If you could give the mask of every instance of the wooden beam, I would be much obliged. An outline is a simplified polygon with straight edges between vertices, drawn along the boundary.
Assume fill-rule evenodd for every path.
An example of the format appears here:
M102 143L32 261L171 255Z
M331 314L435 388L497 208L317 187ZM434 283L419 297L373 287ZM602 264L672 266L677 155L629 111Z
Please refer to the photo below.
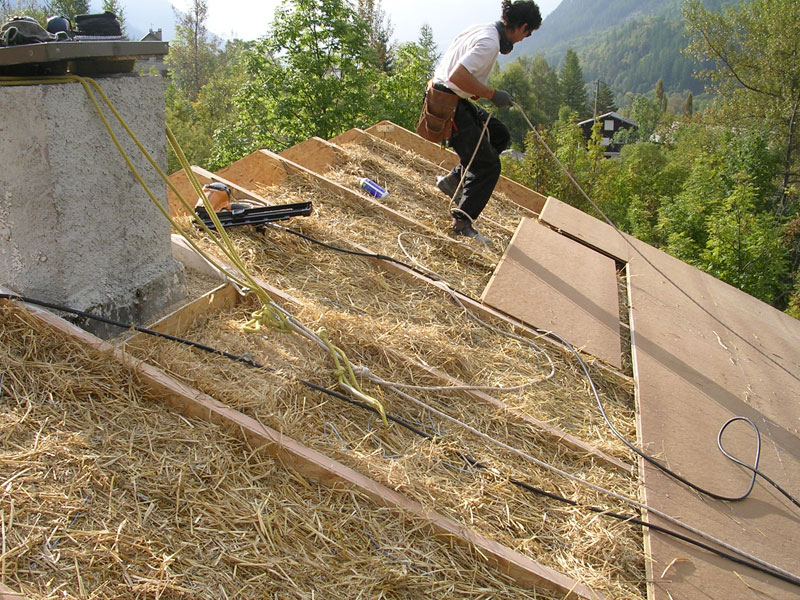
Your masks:
M189 418L196 418L216 424L247 443L251 448L262 448L275 458L309 478L331 487L343 486L356 489L378 505L405 512L427 523L436 532L462 544L475 548L477 555L524 587L544 589L571 598L595 599L603 597L586 586L472 530L463 525L428 508L318 452L313 450L204 394L170 377L154 367L120 350L51 313L34 306L22 305L40 322L69 339L90 347L102 354L110 356L136 373L140 382L177 412Z
M175 336L179 336L193 326L197 321L207 318L207 314L228 308L236 304L242 297L233 285L225 283L198 298L186 304L162 318L148 328L157 332ZM138 333L127 339L125 343L134 343L149 335L144 333Z
M280 156L298 164L301 164L312 171L322 174L344 160L344 154L339 148L318 137L313 137L282 152L281 151Z
M234 192L238 192L239 195L249 200L255 201L259 204L266 206L272 205L273 203L258 195L248 189L214 173L197 166L192 165L191 169L199 178L211 181L222 183L228 186Z

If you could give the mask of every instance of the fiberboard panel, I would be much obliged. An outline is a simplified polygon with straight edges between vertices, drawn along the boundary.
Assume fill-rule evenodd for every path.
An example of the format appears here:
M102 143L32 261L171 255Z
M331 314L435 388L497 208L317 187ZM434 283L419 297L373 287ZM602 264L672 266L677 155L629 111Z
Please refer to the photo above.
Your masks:
M633 362L636 381L640 444L672 469L705 488L723 495L737 496L747 490L748 474L721 455L716 442L720 427L731 417L746 416L759 426L763 444L760 469L797 497L800 486L800 378L800 322L672 257L626 235L622 236L608 225L551 197L542 214L542 220L595 248L629 262ZM748 500L732 503L706 499L640 461L644 502L784 570L796 573L800 551L800 512L782 496L760 479ZM797 587L655 533L647 536L649 599L654 600L685 598L727 599L734 598L798 598ZM724 435L725 449L746 461L752 461L756 437L746 424L737 421ZM658 518L648 514L647 519L660 523Z
M796 496L800 490L800 440L797 436L800 406L796 400L800 391L800 323L738 290L656 250L636 244L661 273L634 254L629 265L632 314L632 348L638 394L639 434L645 449L689 480L720 495L737 496L747 490L750 474L724 457L717 447L718 431L728 419L741 416L751 419L760 429L763 444L759 468ZM643 493L647 506L678 517L737 548L788 571L797 571L800 551L800 511L761 479L749 498L740 502L726 502L705 498L647 464L642 467ZM656 534L649 535L651 598L658 600L699 597L719 599L757 597L787 600L798 597L799 588ZM726 450L752 465L756 444L755 433L743 422L734 423L722 438ZM675 287L664 275L692 297L699 306Z
M551 330L560 335L576 347L619 368L621 364L617 281L614 261L541 225L532 219L524 217L483 294L482 302L539 329Z

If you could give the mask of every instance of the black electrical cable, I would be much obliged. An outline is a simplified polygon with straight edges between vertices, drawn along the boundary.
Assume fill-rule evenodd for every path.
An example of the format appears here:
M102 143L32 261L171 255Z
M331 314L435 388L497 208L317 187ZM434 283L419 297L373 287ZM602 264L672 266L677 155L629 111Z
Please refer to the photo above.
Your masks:
M745 417L735 417L723 425L718 434L718 447L726 457L752 472L752 477L746 492L739 496L727 496L707 490L683 477L627 440L615 427L608 416L602 401L587 366L573 346L560 336L552 332L534 329L538 332L553 338L565 346L578 360L589 382L595 397L600 412L604 420L614 435L636 454L669 476L698 492L717 500L734 502L746 499L751 493L759 476L772 485L794 504L800 507L800 502L758 469L761 451L761 442L760 433L756 425L749 419ZM729 454L723 447L721 441L725 429L733 422L739 420L747 421L755 431L757 439L756 455L753 466L747 464ZM269 224L275 227L331 250L347 254L389 261L398 264L426 277L432 278L430 274L386 255L351 250L335 246L289 228L274 224ZM465 294L457 292L465 297L470 298Z
M301 232L273 223L269 223L270 227L280 229L294 235L313 243L334 251L350 255L381 260L394 263L434 281L443 281L431 273L387 255L376 253L358 251L340 247L321 241ZM453 290L457 293L473 301L477 300L464 293L457 290Z
M765 474L758 470L762 446L760 432L753 421L745 417L735 417L726 422L719 431L717 441L720 451L729 459L752 472L752 477L747 490L744 494L734 497L725 496L705 489L680 475L656 459L634 445L617 430L606 413L605 408L587 367L577 351L565 340L561 338L562 342L571 350L579 362L589 382L595 397L599 409L604 420L614 435L636 454L669 476L698 492L717 500L735 502L746 499L751 493L755 485L756 480L759 475L774 487L794 504L800 508L800 502ZM740 420L749 423L756 435L756 449L753 466L747 464L727 452L722 445L722 437L729 424Z
M612 512L602 508L589 505L584 505L555 493L544 490L515 478L508 478L509 483L536 495L541 495L551 499L574 507L583 508L597 514L607 516L614 519L654 530L700 548L721 557L771 576L793 585L800 586L800 580L783 574L718 549L705 543L665 527L645 521L632 515L626 515ZM379 415L377 410L370 406L333 390L318 385L305 380L297 380L308 387ZM386 413L387 419L404 427L416 434L426 439L433 440L433 436L421 430L404 420ZM460 458L477 469L488 469L488 466L473 458L462 453L457 453Z
M628 522L660 532L730 560L794 585L800 586L800 581L720 550L662 526L646 522L636 517L614 513L598 507L581 505L575 501L531 485L514 478L509 478L509 482L531 493L538 494L569 505L584 508L597 514L605 515L618 520ZM108 319L59 305L14 294L0 293L0 299L15 300L73 314L81 317L116 326L126 330L133 329L139 332L190 346L255 368L271 370L255 361L188 340L134 325ZM299 378L298 381L309 388L378 414L373 407L337 392ZM423 431L405 420L386 413L387 419L426 439L433 440L434 436ZM459 453L461 459L479 469L488 468L484 464L466 455ZM730 457L733 461L740 462L734 457Z
M110 319L60 305L15 294L0 293L0 299L15 300L75 315L79 317L96 321L117 327L123 330L131 330L166 339L189 346L239 362L258 368L269 369L263 365L244 356L236 355L195 342L135 325Z

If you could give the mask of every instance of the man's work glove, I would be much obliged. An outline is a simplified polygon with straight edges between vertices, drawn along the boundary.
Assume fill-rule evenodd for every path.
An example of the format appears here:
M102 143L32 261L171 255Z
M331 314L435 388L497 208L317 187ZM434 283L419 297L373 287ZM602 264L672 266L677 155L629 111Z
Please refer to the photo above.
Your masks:
M509 107L513 106L513 100L511 96L508 92L502 90L496 89L491 99L491 100L498 108Z

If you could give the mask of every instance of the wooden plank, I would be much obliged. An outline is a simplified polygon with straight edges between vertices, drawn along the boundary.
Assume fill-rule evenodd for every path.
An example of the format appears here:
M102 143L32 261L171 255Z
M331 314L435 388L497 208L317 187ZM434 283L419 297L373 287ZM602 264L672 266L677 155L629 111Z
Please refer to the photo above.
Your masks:
M0 583L0 600L25 600L26 596L21 593L15 591L10 588L4 584Z
M540 221L580 241L586 245L610 256L621 262L627 262L633 252L630 243L635 243L635 238L616 230L609 225L553 197L548 197L540 216Z
M389 121L382 121L366 129L366 132L374 136L416 153L431 162L445 169L450 170L460 162L457 154L425 139L414 133Z
M194 206L198 198L197 194L184 171L180 170L169 176L169 180L178 191L183 198L190 206ZM167 186L167 192L168 204L170 216L175 217L183 216L191 214L183 205L173 191L171 187Z
M281 151L280 156L320 174L324 173L343 160L343 154L341 150L334 145L318 137L313 137L282 152Z
M272 152L259 150L217 171L217 175L251 190L259 186L269 187L281 184L288 176L282 164L272 159Z
M718 430L730 417L745 416L757 423L764 441L760 469L796 494L800 487L800 440L798 436L800 383L780 366L800 374L800 323L741 292L670 257L659 257L652 248L647 255L672 280L732 329L727 328L692 303L640 257L631 257L632 342L642 445L686 478L722 495L737 496L747 488L749 474L722 456L716 446ZM728 503L706 499L647 464L640 464L645 504L670 514L691 515L692 524L785 570L797 569L800 527L796 508L761 479L747 501ZM798 588L743 568L734 570L728 562L651 533L649 541L649 571L654 578L650 596L655 600L692 596L700 590L710 598L749 597L752 588L773 599L797 598ZM743 424L737 424L724 435L725 446L734 455L751 462L755 444L754 434ZM663 570L677 558L687 559L662 576ZM758 350L731 334L731 329L755 344Z
M413 151L431 162L449 170L458 164L459 160L456 154L422 138L416 134L388 121L383 121L366 129L367 133ZM546 200L545 196L501 175L494 190L503 193L513 202L537 214L541 213Z
M175 336L179 336L194 325L199 320L206 319L209 314L235 305L241 297L235 287L229 284L223 284L216 288L180 307L148 327L148 329L161 333ZM126 343L133 343L142 339L149 334L138 333L126 340Z
M225 178L204 169L198 166L193 165L191 168L192 172L197 176L199 180L209 182L218 182L226 185L231 188L233 197L241 197L255 202L262 205L268 206L274 204L246 188Z
M537 328L556 332L574 346L621 369L621 350L616 269L614 261L527 218L523 218L483 293L482 302Z
M306 477L331 487L344 486L358 490L376 504L405 512L426 523L435 531L459 543L474 547L477 555L524 587L543 589L560 594L567 598L603 598L586 586L471 530L465 526L434 511L315 451L198 391L193 389L170 377L154 367L137 359L50 313L36 307L24 305L39 321L71 340L84 344L115 359L134 371L142 383L177 412L187 417L201 419L218 425L255 448L263 448L274 457Z

